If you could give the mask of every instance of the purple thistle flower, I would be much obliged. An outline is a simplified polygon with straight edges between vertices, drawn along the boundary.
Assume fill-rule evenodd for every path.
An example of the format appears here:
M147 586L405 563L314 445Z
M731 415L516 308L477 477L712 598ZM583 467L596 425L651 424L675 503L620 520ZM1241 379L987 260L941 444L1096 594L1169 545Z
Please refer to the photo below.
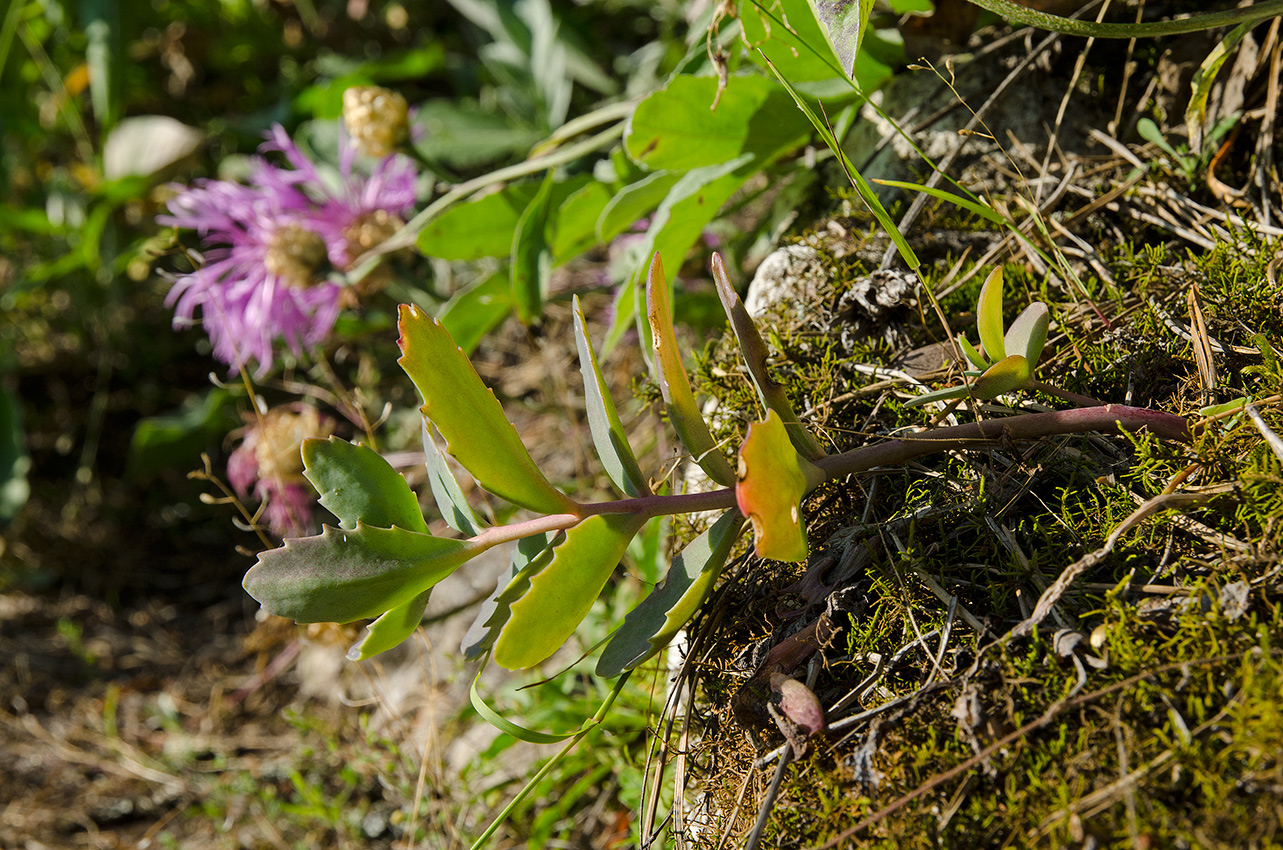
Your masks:
M301 152L281 126L276 125L259 152L282 152L290 168L282 168L261 157L252 158L248 184L208 179L182 191L169 202L169 215L157 217L160 223L195 230L207 247L204 266L177 279L165 302L175 308L175 328L195 324L197 311L214 347L214 356L236 368L255 364L259 378L272 368L274 343L281 338L297 356L305 346L317 345L330 333L343 304L344 288L324 279L327 267L347 268L357 256L395 233L415 202L413 165L403 157L389 157L368 177L353 174L351 145L343 144L340 185L332 189L313 162Z
M261 517L269 529L278 536L304 533L311 525L315 507L315 493L304 477L300 446L305 439L329 436L336 424L312 407L304 406L296 410L274 409L252 418L242 433L242 441L227 459L227 480L240 499L247 499L251 494L262 503Z

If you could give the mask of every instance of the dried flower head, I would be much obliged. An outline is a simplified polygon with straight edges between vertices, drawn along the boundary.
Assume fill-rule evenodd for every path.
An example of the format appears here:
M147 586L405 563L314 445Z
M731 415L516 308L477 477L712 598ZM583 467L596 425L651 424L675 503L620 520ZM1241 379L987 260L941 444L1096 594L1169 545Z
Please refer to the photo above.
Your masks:
M355 86L345 90L343 94L343 118L345 127L355 147L363 155L379 158L391 155L409 134L408 103L401 94L379 86Z

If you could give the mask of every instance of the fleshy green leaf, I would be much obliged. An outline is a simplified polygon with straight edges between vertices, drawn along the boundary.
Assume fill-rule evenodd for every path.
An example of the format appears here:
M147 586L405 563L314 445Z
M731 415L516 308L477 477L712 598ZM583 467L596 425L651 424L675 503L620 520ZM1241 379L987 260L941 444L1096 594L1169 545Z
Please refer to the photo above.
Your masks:
M656 252L650 266L646 291L648 317L654 351L652 367L668 411L670 422L683 444L712 480L726 487L733 486L736 480L734 470L718 448L696 403L675 337L668 288L660 255Z
M981 289L977 306L977 329L986 357L995 364L1007 356L1003 335L1003 274L1000 266L990 273Z
M482 718L501 732L509 735L518 740L536 744L547 744L556 743L571 738L579 732L578 728L565 733L547 733L536 731L512 722L487 704L478 692L478 684L484 669L484 663L469 689L470 701L473 707Z
M511 275L512 297L521 321L528 324L540 317L547 296L554 257L547 236L551 193L554 182L550 172L518 221L512 244L511 259Z
M1032 374L1029 362L1023 355L1013 354L996 363L972 383L971 391L974 396L983 399L991 399L1024 386L1030 381Z
M931 403L966 397L969 393L969 389L965 384L952 387L949 387L926 393L904 402L903 406L907 409L921 406Z
M528 668L550 657L571 635L586 615L620 560L632 538L648 518L637 514L592 515L566 532L561 542L554 544L551 559L546 566L530 575L530 588L510 606L510 617L499 633L493 648L494 661L507 669Z
M596 668L597 675L611 678L640 665L663 649L692 616L711 591L746 520L736 511L728 511L675 557L664 581L627 615L623 624L604 649Z
M586 411L594 446L606 472L620 490L632 497L650 495L649 483L640 469L629 443L590 341L583 313L577 295L573 301L576 338L581 372L584 381Z
M552 556L552 549L547 536L542 534L520 539L513 551L508 569L500 576L493 594L482 604L476 617L461 643L461 649L468 660L475 660L491 647L499 632L511 615L511 604L521 597L529 588L530 576L547 565Z
M794 412L783 385L775 381L770 375L766 365L769 351L756 326L731 284L720 254L714 253L712 260L712 272L719 296L747 366L750 377L764 406L778 414L794 445L808 459L823 457L825 453Z
M965 335L960 334L958 338L958 342L966 357L976 369L983 370L987 369L991 364L966 338Z
M260 553L257 563L246 573L242 587L271 613L301 622L344 622L380 616L390 610L406 604L454 571L457 567L487 548L471 541L442 539L400 528L380 528L359 523L353 531L326 526L320 536L286 540L284 546Z
M340 519L341 528L352 531L359 523L384 528L397 527L426 534L428 529L415 495L402 475L375 451L363 445L356 445L333 436L326 439L310 439L303 441L301 449L305 475L320 495L320 504Z
M1035 302L1027 307L1010 325L1004 339L1005 350L1014 354L1022 354L1027 360L1031 368L1037 364L1047 337L1049 325L1049 313L1047 305L1042 302Z
M485 386L464 353L456 346L439 321L413 306L401 305L399 322L402 356L398 362L414 382L425 402L421 409L447 441L447 450L473 477L481 487L514 504L546 514L574 513L579 505L554 487L536 466L491 390Z
M366 627L364 637L350 648L346 656L348 660L359 661L366 660L399 645L411 636L421 623L431 594L430 588L408 602L388 611Z
M736 498L740 512L752 520L755 536L755 550L760 557L788 561L801 561L807 556L808 548L801 515L801 498L824 479L824 474L795 450L783 422L774 410L768 410L765 420L751 424L739 455L739 480L736 487Z
M469 504L444 455L440 450L432 433L432 424L425 417L422 430L422 442L425 453L425 463L430 488L439 511L449 527L470 538L480 533L484 526Z
M736 76L728 78L719 98L719 80L712 76L677 75L662 89L651 94L639 103L630 121L624 142L629 155L652 170L684 171L729 161L743 154L766 156L783 147L797 147L809 134L806 124L792 107L787 96L768 79L758 76Z

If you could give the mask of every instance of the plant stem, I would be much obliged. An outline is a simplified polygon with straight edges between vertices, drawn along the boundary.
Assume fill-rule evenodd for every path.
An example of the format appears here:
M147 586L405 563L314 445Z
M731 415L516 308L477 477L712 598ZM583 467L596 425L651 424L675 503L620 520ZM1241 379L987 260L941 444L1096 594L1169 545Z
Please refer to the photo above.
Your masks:
M936 429L814 460L829 481L876 467L899 465L918 457L944 451L981 448L1002 439L1025 440L1054 435L1096 431L1117 433L1147 430L1162 438L1187 442L1194 436L1190 424L1182 417L1146 408L1107 404L1094 407L1015 416ZM637 513L654 516L729 508L736 505L734 488L727 488L708 492L679 495L661 495L581 505L582 516L612 513ZM542 518L562 522L549 528L566 528L576 523L579 518L568 515Z

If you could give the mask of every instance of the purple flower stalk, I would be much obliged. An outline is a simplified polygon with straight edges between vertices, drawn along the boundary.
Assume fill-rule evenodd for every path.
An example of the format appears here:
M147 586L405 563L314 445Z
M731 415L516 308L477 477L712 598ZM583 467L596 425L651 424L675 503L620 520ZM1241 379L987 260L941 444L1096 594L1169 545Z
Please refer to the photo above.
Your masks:
M253 366L259 378L271 370L275 342L282 339L295 354L326 339L343 305L344 288L326 279L329 268L347 269L356 257L393 235L415 204L415 172L409 159L397 155L383 160L369 176L353 174L354 149L342 138L339 179L327 181L313 162L301 152L280 125L273 127L259 153L280 152L290 167L277 166L260 156L252 160L248 184L210 179L184 189L168 203L169 215L157 217L160 223L197 231L206 247L204 266L177 279L166 300L175 310L175 328L195 324L197 311L214 347L214 355L234 369Z

